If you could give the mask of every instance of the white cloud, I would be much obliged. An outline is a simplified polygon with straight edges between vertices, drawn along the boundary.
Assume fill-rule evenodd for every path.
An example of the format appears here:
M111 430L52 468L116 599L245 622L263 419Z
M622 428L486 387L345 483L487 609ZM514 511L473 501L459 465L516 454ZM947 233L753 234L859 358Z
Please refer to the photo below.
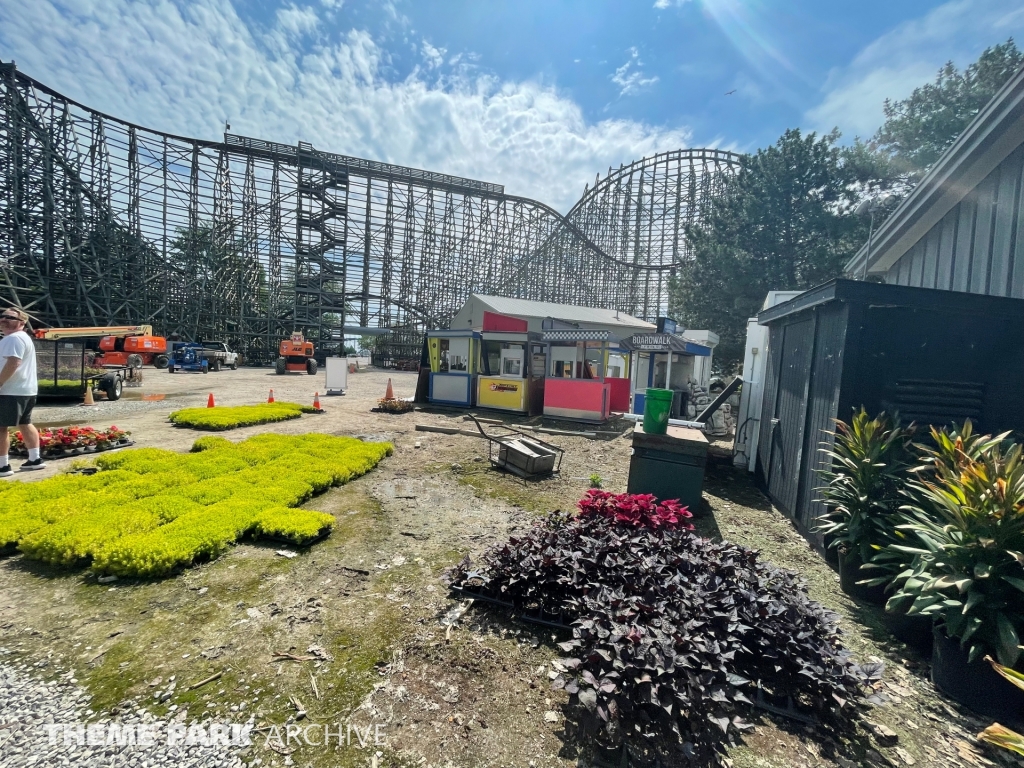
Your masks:
M441 66L444 62L444 57L448 49L434 47L429 43L425 41L422 44L422 49L423 57L429 68L433 69Z
M654 8L661 9L667 9L672 5L671 0L657 0L654 4Z
M317 13L310 7L300 8L292 4L278 10L276 16L277 27L286 34L294 38L300 38L316 31L319 21Z
M616 85L620 86L620 96L628 96L638 93L647 87L657 82L659 78L657 76L645 77L642 68L643 64L639 57L637 47L630 47L629 51L630 57L623 65L617 68L615 72L610 78Z
M884 120L882 105L886 98L897 100L908 96L915 87L933 81L940 67L951 58L961 68L974 61L983 49L1014 36L1019 40L1024 32L1024 9L1018 0L950 0L920 18L904 22L884 34L863 49L848 66L832 71L825 83L823 100L804 115L813 128L824 131L837 126L848 136L871 136Z
M201 0L179 5L167 0L91 0L86 4L63 0L37 0L31 3L0 3L0 49L26 73L96 109L159 130L208 139L219 138L227 115L235 133L284 142L309 141L320 149L502 183L510 193L533 197L564 211L574 203L595 172L654 153L692 145L688 129L655 127L631 120L586 121L579 105L552 87L533 81L502 81L461 66L437 84L426 82L417 71L403 80L388 79L390 56L366 31L330 32L308 7L286 6L269 30L245 23L228 0ZM644 77L626 83L642 88Z

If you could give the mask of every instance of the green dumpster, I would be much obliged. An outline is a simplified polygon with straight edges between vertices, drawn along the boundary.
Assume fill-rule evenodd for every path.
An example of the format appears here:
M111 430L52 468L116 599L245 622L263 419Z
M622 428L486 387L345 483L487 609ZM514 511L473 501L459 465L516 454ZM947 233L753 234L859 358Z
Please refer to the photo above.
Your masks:
M643 431L649 434L665 434L668 426L669 416L674 394L672 390L652 388L647 388L644 403Z

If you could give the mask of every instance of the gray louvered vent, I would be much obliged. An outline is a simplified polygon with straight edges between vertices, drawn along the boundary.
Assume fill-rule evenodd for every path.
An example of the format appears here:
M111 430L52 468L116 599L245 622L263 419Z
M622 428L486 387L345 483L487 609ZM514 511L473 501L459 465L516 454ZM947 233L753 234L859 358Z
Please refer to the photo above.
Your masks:
M941 380L900 379L886 389L886 399L881 402L887 412L898 411L902 422L906 424L912 421L922 426L927 425L943 426L953 422L961 423L969 417L975 425L975 431L982 428L981 419L984 400L984 384L980 382Z

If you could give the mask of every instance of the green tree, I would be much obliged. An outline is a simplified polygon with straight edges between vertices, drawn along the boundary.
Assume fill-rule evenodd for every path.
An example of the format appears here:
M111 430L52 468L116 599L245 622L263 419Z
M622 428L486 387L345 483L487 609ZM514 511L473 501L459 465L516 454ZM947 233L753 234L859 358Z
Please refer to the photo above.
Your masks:
M939 71L935 82L916 88L907 99L896 101L886 100L884 104L885 122L871 141L873 147L890 158L901 171L919 176L932 165L963 131L971 121L1015 72L1024 64L1024 55L1010 38L1006 43L987 48L976 61L960 72L950 60Z
M839 275L842 267L866 238L867 222L851 214L857 190L869 165L845 161L847 154L836 146L838 131L822 136L788 129L775 145L749 155L736 175L726 180L723 193L714 205L707 227L689 229L687 235L693 246L693 259L682 266L670 285L670 312L687 327L712 329L722 338L715 357L725 368L741 360L747 319L757 313L769 290L806 289Z

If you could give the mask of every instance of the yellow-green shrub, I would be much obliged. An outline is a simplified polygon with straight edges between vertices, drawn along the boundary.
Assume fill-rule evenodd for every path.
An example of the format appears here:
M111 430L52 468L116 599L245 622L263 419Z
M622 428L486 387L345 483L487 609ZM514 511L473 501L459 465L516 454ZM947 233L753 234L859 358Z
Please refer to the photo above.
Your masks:
M312 407L286 402L277 402L243 406L181 409L170 414L169 419L173 424L199 429L219 431L246 426L269 423L298 418L304 413L316 412Z
M99 457L96 462L101 471L91 475L60 476L39 482L5 484L0 503L0 550L16 543L27 557L65 566L91 561L92 570L130 576L160 576L200 559L215 557L244 535L267 535L304 545L329 530L334 518L324 513L293 508L315 494L367 472L393 450L389 443L365 443L355 439L314 434L298 436L263 434L236 444L221 438L201 438L187 455L156 449L134 449Z

